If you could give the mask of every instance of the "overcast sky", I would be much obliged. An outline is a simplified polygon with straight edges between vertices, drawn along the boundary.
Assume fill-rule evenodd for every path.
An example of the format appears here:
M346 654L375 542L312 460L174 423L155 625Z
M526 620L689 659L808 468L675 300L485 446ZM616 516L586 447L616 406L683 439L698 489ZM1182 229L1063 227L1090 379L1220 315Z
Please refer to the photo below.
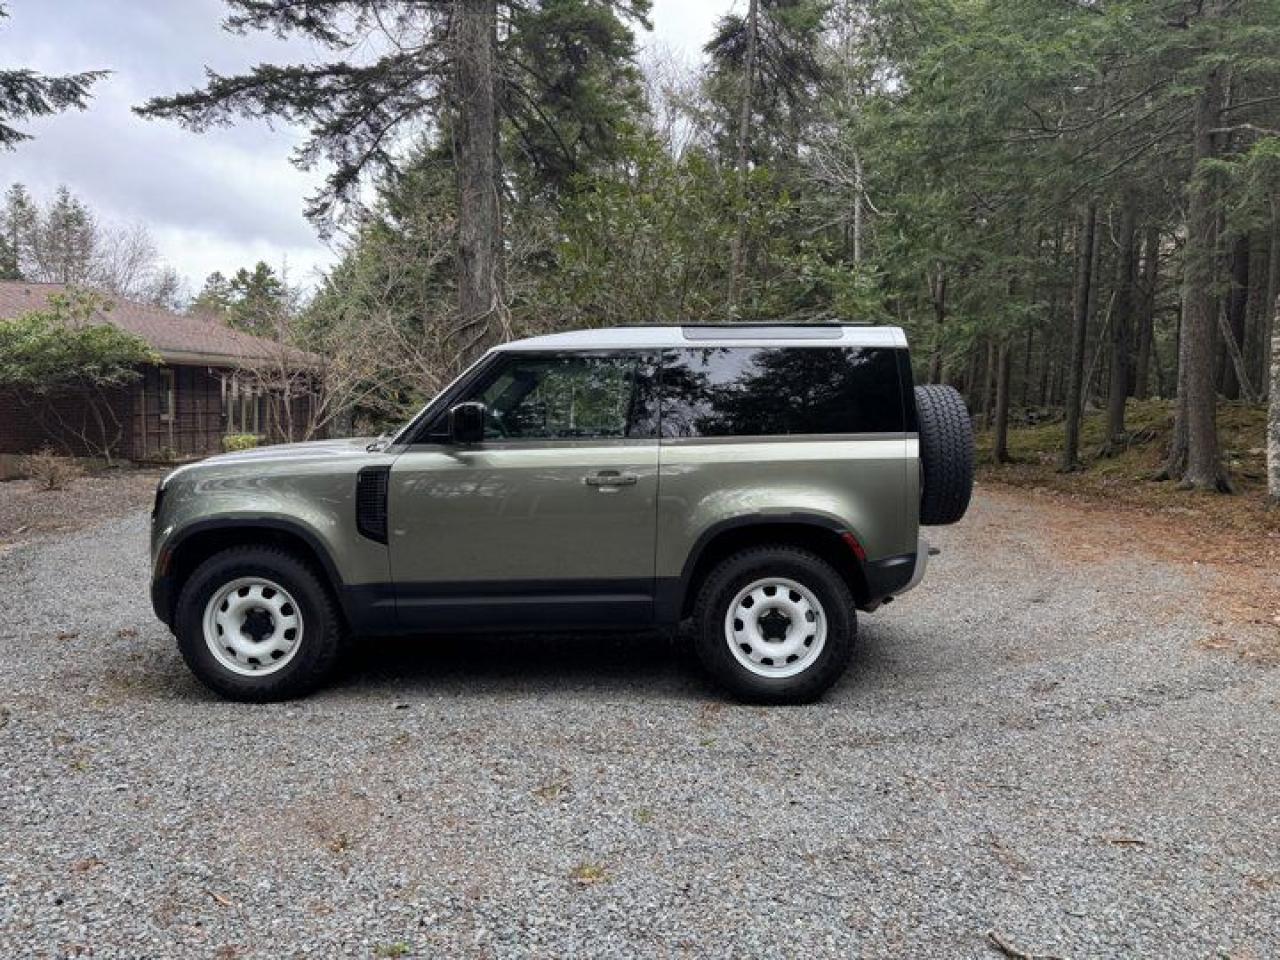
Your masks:
M153 95L188 89L201 83L205 65L225 74L264 60L307 60L312 48L298 41L280 42L266 35L234 36L219 29L224 10L221 0L7 0L9 19L0 21L0 64L56 74L105 67L115 72L96 87L90 108L20 126L37 138L0 157L0 189L18 180L43 199L64 183L109 223L146 223L166 261L178 269L194 292L212 270L230 271L263 259L277 267L286 262L292 279L310 285L318 270L334 259L303 216L304 201L319 179L290 165L289 153L300 138L297 130L247 122L195 136L171 122L141 120L130 109ZM640 37L695 61L716 17L734 6L734 0L654 0L654 32Z

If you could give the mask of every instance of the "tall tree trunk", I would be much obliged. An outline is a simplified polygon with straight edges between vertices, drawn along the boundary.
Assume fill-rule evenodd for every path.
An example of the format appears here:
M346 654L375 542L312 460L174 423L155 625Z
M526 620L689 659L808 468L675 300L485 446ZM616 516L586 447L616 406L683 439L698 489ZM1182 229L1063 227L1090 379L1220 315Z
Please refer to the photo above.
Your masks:
M1058 325L1058 314L1061 300L1059 283L1055 280L1051 285L1047 312L1042 330L1043 343L1042 358L1037 395L1037 403L1042 406L1052 406L1052 400L1049 392L1051 367L1054 355L1054 347ZM1069 226L1063 222L1058 224L1055 236L1053 262L1053 274L1055 278L1061 276L1065 236Z
M1087 315L1091 320L1102 316L1105 323L1109 323L1112 302L1109 298L1105 314L1100 308L1103 285L1101 281L1104 243L1100 232L1101 224L1096 222L1093 249L1093 257L1090 267L1090 289ZM1092 375L1096 367L1096 362L1104 345L1102 338L1109 328L1104 325L1099 332L1099 341L1094 356L1094 364L1089 363L1088 338L1086 334L1085 368L1086 372L1082 390L1082 410L1087 407L1091 398L1100 399L1099 395L1091 392L1096 382Z
M748 169L750 154L754 93L759 27L759 0L749 0L746 26L747 38L743 84L736 149L736 174L741 195L738 201L745 205ZM737 307L740 295L740 289L745 258L745 237L747 222L745 207L739 213L737 225L732 242L729 296L731 305Z
M1228 362L1228 368L1231 372L1236 389L1236 399L1244 399L1250 402L1256 400L1248 372L1248 365L1234 332L1231 328L1225 311L1219 311L1217 318L1219 323L1219 333L1226 351Z
M452 332L457 366L466 366L496 341L510 337L510 321L503 290L504 278L496 59L497 27L496 0L454 0L451 22L454 60L451 124L458 196L457 229L457 267L459 291L459 319Z
M1188 427L1186 373L1188 368L1186 356L1187 339L1184 335L1186 306L1185 301L1180 299L1175 330L1175 366L1174 373L1175 419L1169 449L1164 468L1156 477L1160 480L1171 480L1180 478L1185 471L1188 452Z
M1214 289L1218 215L1215 192L1211 184L1195 176L1201 163L1217 156L1214 130L1219 126L1224 86L1224 65L1215 65L1206 77L1196 105L1192 179L1188 197L1183 299L1184 305L1181 356L1180 389L1185 393L1185 402L1179 402L1179 419L1184 428L1187 446L1186 466L1181 475L1182 485L1188 488L1222 491L1229 490L1219 457L1214 380L1214 333L1219 302ZM1208 9L1207 17L1221 16L1219 0Z
M1228 399L1237 400L1250 391L1244 389L1235 361L1245 340L1246 311L1248 307L1250 251L1248 234L1242 234L1234 240L1230 261L1231 285L1226 304L1225 324L1221 332L1225 349L1223 356L1223 367L1221 378L1223 395Z
M1056 327L1054 323L1056 316L1056 310L1051 310L1049 317L1049 322L1044 333L1040 379L1037 403L1041 406L1053 406L1053 392L1054 386L1051 375L1054 367L1054 352Z
M1121 215L1120 236L1120 252L1117 258L1115 300L1111 321L1110 342L1111 346L1107 436L1102 449L1103 455L1113 455L1123 449L1126 442L1125 414L1130 366L1131 333L1136 305L1136 287L1138 264L1137 227L1137 196L1131 193L1126 196Z
M1273 332L1270 344L1270 395L1267 425L1267 458L1269 503L1273 508L1280 507L1280 296L1275 301L1275 309L1273 315Z
M997 363L998 371L996 381L995 427L994 458L997 463L1009 463L1008 442L1008 431L1011 385L1011 346L1008 338L1002 338L999 346Z
M1074 295L1071 351L1067 376L1066 417L1064 444L1059 464L1059 471L1068 472L1079 468L1079 441L1082 412L1083 379L1089 315L1096 235L1097 207L1096 201L1091 201L1088 205L1077 233L1077 271Z
M992 396L995 384L997 360L997 346L994 338L989 338L987 342L985 356L982 392L980 403L982 425L984 429L990 429L992 424Z
M853 158L856 184L855 189L853 227L853 261L856 267L861 264L863 257L864 207L864 191L863 168L860 152L854 151Z
M980 423L980 416L981 412L979 404L980 399L978 388L981 361L982 357L977 344L970 344L967 352L968 360L965 367L965 372L959 389L965 394L966 404L971 411L976 412L975 417Z
M934 384L943 383L943 347L942 338L946 315L947 278L944 267L939 263L936 267L936 273L929 273L927 278L935 319L934 342L929 371L929 382Z
M1134 396L1140 400L1146 399L1149 392L1150 371L1153 347L1155 306L1159 280L1159 265L1160 233L1158 227L1150 225L1146 235L1142 287L1142 304L1139 316L1135 370Z
M1266 300L1270 254L1269 231L1260 230L1253 233L1250 239L1249 284L1245 314L1245 331L1241 346L1246 363L1248 382L1253 385L1258 399L1265 399L1269 374L1269 360L1270 346L1266 333L1272 304Z
M1280 297L1280 204L1274 196L1271 200L1271 230L1267 287L1267 303L1274 304ZM1269 343L1276 334L1280 332L1280 321L1275 320L1276 314L1268 311L1268 321L1264 333L1264 342ZM1271 397L1275 397L1275 385L1273 377L1267 377Z
M1024 347L1023 366L1021 381L1021 408L1025 410L1029 406L1032 365L1033 360L1035 327L1029 325L1026 332L1026 338Z

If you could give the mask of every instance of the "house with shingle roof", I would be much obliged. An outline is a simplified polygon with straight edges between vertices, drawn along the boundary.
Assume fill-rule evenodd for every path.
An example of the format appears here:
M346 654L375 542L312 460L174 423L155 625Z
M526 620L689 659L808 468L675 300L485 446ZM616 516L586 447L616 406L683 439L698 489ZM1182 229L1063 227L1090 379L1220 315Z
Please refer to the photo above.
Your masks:
M254 374L264 368L294 370L303 378L320 373L322 358L297 348L235 329L209 318L182 314L117 297L107 297L106 307L89 321L109 324L143 339L162 360L162 364L145 367L139 380L110 398L111 410L121 427L116 456L139 461L192 459L221 451L224 435L254 434L267 443L295 439L296 425L307 423L312 398L307 391L294 391L284 400L267 385L280 379ZM63 429L79 415L75 410L56 410L46 417L23 397L0 396L0 456L29 453L47 445L86 455L89 451L77 448L73 430ZM71 292L66 285L3 280L0 284L0 321L49 307L49 297ZM290 406L281 416L281 403Z

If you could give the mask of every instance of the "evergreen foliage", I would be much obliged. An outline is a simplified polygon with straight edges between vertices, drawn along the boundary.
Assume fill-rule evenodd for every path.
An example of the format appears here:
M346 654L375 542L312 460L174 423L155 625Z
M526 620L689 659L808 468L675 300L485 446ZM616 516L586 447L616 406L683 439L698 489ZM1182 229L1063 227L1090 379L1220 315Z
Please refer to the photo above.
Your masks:
M17 128L13 124L55 114L70 109L85 109L94 84L106 76L107 71L89 71L55 77L46 76L25 68L0 68L0 149L13 150L21 143L31 139L31 135ZM5 4L0 4L0 21L8 16Z
M311 211L322 218L348 208L341 259L288 333L350 363L368 410L386 417L419 401L494 339L559 328L642 322L846 319L903 324L914 346L917 379L958 385L1004 460L1009 419L1065 419L1062 469L1122 453L1130 435L1125 400L1157 396L1179 400L1165 475L1197 489L1227 487L1214 419L1218 398L1258 400L1267 388L1267 352L1280 280L1280 0L750 0L718 21L703 63L686 77L668 65L642 84L633 33L648 17L648 0L402 0L231 0L231 28L304 35L333 52L332 63L260 67L238 78L212 75L204 89L147 103L145 115L176 118L196 129L246 116L303 122L311 133L298 162L330 161L334 173ZM1081 427L1087 408L1106 409L1107 431L1099 447ZM208 298L229 310L231 280L211 281ZM395 355L366 348L371 336Z

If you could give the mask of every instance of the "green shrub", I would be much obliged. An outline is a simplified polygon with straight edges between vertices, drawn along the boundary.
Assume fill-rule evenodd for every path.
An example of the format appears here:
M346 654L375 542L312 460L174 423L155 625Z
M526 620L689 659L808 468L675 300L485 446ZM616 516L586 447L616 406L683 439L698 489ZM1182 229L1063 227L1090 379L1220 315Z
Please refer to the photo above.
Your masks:
M253 434L230 434L223 437L223 446L225 451L230 452L240 451L255 448L258 444L258 437Z

